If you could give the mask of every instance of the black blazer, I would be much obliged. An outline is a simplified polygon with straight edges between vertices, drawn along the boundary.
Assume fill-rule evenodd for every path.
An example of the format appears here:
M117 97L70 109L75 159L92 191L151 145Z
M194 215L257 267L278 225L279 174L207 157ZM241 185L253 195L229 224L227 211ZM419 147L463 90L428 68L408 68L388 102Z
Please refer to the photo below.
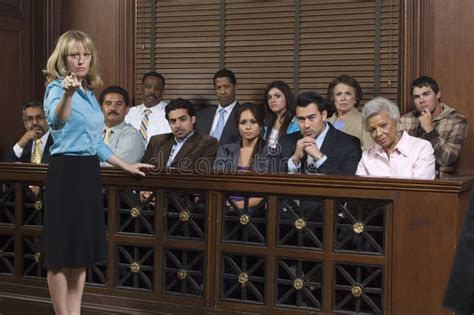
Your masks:
M235 123L235 117L237 109L242 106L237 102L229 116L229 117L224 127L221 137L219 141L219 145L227 144L232 143L238 141L239 137L238 129ZM219 106L207 106L198 111L196 115L196 129L205 134L209 135L213 124L213 120L218 107Z
M355 175L362 154L360 141L359 139L336 129L328 122L329 128L320 150L328 159L317 169L307 169L306 163L307 159L307 155L305 155L301 162L300 173L316 173L342 175ZM279 140L278 147L281 151L279 164L283 172L288 172L288 160L294 153L297 141L304 136L298 131L294 133L282 136Z
M465 215L463 226L457 243L456 250L452 265L449 279L445 293L443 303L444 306L457 312L456 314L474 314L474 188L471 193L468 209Z
M30 140L25 146L23 150L22 156L18 159L14 152L13 147L7 152L3 159L3 162L16 162L29 163L31 162L32 146L32 140ZM45 163L45 164L49 163L50 153L50 148L54 141L53 140L51 134L49 134L42 156L41 163Z

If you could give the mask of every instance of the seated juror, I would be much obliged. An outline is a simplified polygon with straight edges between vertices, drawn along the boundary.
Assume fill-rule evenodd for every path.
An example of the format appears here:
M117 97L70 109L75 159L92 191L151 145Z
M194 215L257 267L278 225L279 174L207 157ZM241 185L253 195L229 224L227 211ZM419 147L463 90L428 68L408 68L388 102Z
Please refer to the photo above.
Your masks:
M196 170L203 172L211 170L218 147L218 141L214 138L200 132L194 128L196 117L195 111L190 101L180 98L171 101L165 108L165 116L173 133L156 135L151 138L142 160L155 166L154 170L160 172L167 168L175 168L181 171L191 171Z
M244 171L266 172L268 164L265 158L265 142L262 137L264 120L262 111L253 103L247 102L237 109L234 123L237 127L239 134L238 140L232 143L219 146L214 164L215 170L226 173L236 173Z
M367 130L373 139L375 143L373 147L364 151L357 169L357 175L391 177L400 177L420 179L434 179L435 175L435 158L432 145L426 140L408 135L407 131L397 129L400 118L398 107L394 103L387 99L382 97L377 97L366 103L362 111L363 121Z
M104 115L104 126L102 135L104 143L108 145L115 155L119 157L127 163L136 163L140 161L143 156L145 150L145 146L139 131L130 124L125 123L125 117L129 110L129 96L126 90L118 86L109 86L101 92L99 99L101 109ZM101 162L101 166L112 166L106 162Z
M440 177L455 172L458 159L466 137L468 132L468 123L465 117L460 114L453 108L441 102L441 92L437 83L433 78L426 76L421 76L413 81L410 87L411 95L416 109L406 114L401 117L401 124L406 131L412 136L421 138L430 142L434 149L437 173Z
M37 164L44 163L48 163L50 155L49 150L50 146L53 144L53 140L50 134L48 125L45 118L45 115L42 103L33 100L24 103L22 109L23 123L26 131L17 142L6 154L3 159L3 162L12 162L33 163Z
M277 147L281 151L280 164L283 170L292 173L313 173L347 175L354 175L361 156L361 145L359 139L336 129L327 120L327 112L325 103L323 97L316 92L311 91L301 93L297 98L296 103L296 118L298 125L300 131L283 136L279 140Z

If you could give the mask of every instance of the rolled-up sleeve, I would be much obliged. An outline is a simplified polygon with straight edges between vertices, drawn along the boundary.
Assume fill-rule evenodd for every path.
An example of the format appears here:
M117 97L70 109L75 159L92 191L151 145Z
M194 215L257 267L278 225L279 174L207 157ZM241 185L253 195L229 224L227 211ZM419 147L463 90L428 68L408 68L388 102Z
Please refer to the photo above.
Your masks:
M44 108L49 127L54 130L61 129L64 125L65 121L59 119L56 113L56 109L62 96L65 93L57 79L49 84L46 90L44 100Z
M113 153L111 149L104 143L102 139L99 139L99 141L97 144L97 149L96 147L97 152L97 156L101 162L107 161L112 155Z

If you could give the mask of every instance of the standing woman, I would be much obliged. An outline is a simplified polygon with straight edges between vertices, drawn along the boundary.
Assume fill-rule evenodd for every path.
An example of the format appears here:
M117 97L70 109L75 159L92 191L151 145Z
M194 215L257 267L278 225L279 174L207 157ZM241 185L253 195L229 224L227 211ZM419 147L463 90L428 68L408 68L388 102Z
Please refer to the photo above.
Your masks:
M368 149L373 146L374 143L368 132L365 130L361 113L357 107L360 103L363 96L362 90L360 85L356 79L348 75L343 74L336 78L329 84L327 92L327 100L331 106L337 110L331 117L327 119L335 128L358 138L361 143L362 149Z
M264 138L270 148L275 148L279 138L283 135L295 132L299 130L295 117L295 98L289 86L284 81L274 81L267 85L264 91L264 105L263 103L265 118L265 134Z
M146 175L139 168L151 166L144 164L127 164L113 154L101 139L101 133L104 122L104 118L92 89L99 87L102 82L98 72L98 60L97 51L90 37L83 32L71 30L61 35L54 51L48 60L45 72L47 83L44 102L46 115L54 142L50 149L51 155L46 181L46 209L42 242L43 252L43 265L48 270L47 275L48 286L56 314L80 314L81 302L86 276L86 268L93 266L96 261L105 261L106 248L105 227L101 194L100 170L99 159L134 174Z

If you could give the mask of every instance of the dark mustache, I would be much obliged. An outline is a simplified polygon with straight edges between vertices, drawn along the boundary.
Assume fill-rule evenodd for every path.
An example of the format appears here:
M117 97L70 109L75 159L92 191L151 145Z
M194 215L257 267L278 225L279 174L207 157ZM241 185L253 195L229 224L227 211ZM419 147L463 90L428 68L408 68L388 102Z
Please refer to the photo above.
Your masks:
M111 114L119 115L118 112L114 111L110 111L107 115L113 115Z

